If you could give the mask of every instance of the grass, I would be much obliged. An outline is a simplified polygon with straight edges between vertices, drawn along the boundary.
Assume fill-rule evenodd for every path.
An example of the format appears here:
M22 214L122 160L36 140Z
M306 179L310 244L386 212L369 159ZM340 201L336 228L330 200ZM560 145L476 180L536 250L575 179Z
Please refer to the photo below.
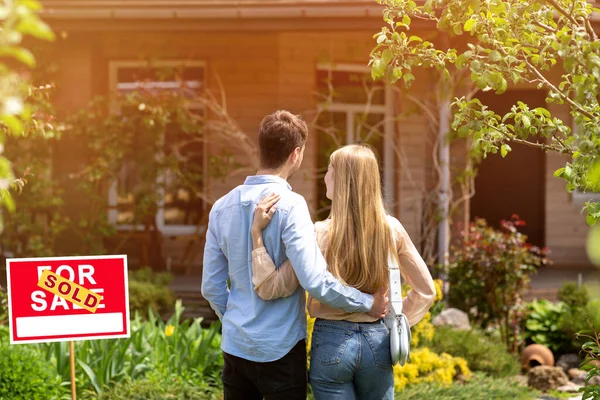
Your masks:
M419 400L424 399L447 400L473 400L477 399L512 400L533 400L540 397L541 394L526 387L520 386L514 378L492 378L480 373L475 373L472 378L467 383L463 384L456 383L448 387L443 387L437 384L421 384L410 387L402 392L397 393L396 399L401 400Z
M559 399L568 399L573 397L577 395L576 393L567 393L555 391L554 390L549 392L545 395L548 397Z
M516 376L520 371L521 367L517 360L514 356L507 352L505 344L498 338L489 336L480 330L474 329L470 331L459 331L445 327L441 327L436 329L430 348L437 353L447 353L453 356L464 358L467 362L470 369L475 372L482 372L490 376L498 378Z

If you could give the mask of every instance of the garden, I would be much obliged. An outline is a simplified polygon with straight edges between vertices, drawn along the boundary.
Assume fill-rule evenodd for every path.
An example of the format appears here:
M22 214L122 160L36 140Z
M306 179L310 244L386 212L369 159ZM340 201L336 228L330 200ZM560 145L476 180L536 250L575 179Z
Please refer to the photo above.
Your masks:
M442 280L435 280L437 294L434 305L423 321L413 327L411 360L405 365L394 367L396 395L403 399L432 398L447 399L491 398L504 399L572 398L581 389L594 399L600 386L598 336L600 325L600 294L597 287L578 287L576 283L566 283L560 291L558 303L542 300L523 303L522 296L530 278L547 259L541 251L527 245L525 237L515 227L523 222L516 218L504 222L504 230L494 230L481 221L474 222L468 229L469 238L452 251L453 256L445 271L450 287L448 296L444 299ZM130 271L131 338L75 342L76 375L78 398L86 399L222 399L220 376L223 363L220 347L220 325L216 322L208 326L199 319L182 318L184 308L169 289L170 273L154 273L148 268ZM70 398L70 373L68 344L64 342L9 346L8 341L6 298L2 297L0 309L0 398L55 399ZM312 320L308 319L309 345ZM493 264L487 261L492 253L496 258Z
M50 43L56 35L39 17L40 4L30 0L19 0L0 4L0 126L2 144L0 154L1 225L0 252L3 258L59 255L64 238L76 238L77 254L100 254L122 251L133 238L143 237L142 261L128 272L132 335L122 339L75 342L77 396L81 399L222 399L221 375L222 367L220 324L184 316L185 306L170 288L173 274L164 271L169 263L161 252L156 217L159 212L157 194L176 189L202 199L192 206L210 206L210 200L197 187L205 187L202 174L194 169L195 145L207 140L206 131L218 132L218 139L232 144L208 160L211 178L222 178L230 172L255 166L255 147L213 96L185 91L158 94L147 90L96 98L88 106L59 119L53 105L52 63L40 62L41 67L31 73L39 53L25 46L24 37ZM509 156L513 142L568 156L564 167L555 172L555 179L564 179L567 191L600 192L600 108L597 94L600 77L600 41L589 20L600 11L585 0L539 2L458 0L416 2L381 0L386 25L376 36L370 64L372 78L403 83L407 91L421 69L434 70L449 90L440 91L439 98L452 110L451 139L466 142L468 163L457 183L467 193L456 202L468 201L477 166L489 153ZM407 365L394 367L396 394L399 399L479 399L600 398L600 286L565 281L555 301L540 299L528 302L523 299L536 272L552 263L551 249L533 247L520 229L527 223L514 214L496 227L479 218L455 224L456 210L447 199L433 202L430 219L436 227L442 220L455 236L448 241L447 259L424 256L432 267L437 295L429 314L412 329L411 358ZM9 345L7 297L0 285L0 399L71 399L69 346L66 342ZM521 102L503 117L491 111L451 77L462 76L477 90L504 92L509 84L534 83L547 92L547 104L566 104L579 128L576 133L542 107L531 109ZM145 226L142 231L117 231L106 215L112 205L106 204L107 182L117 179L126 164L135 163L143 185L127 205L119 204L128 224ZM84 138L84 149L92 161L59 182L44 169L53 145L65 139ZM426 20L451 36L470 36L475 42L456 49L407 34L413 20ZM592 263L600 264L600 202L587 201L582 216L593 229L587 249ZM76 218L66 211L65 193L83 195L88 201ZM188 146L166 149L163 137L174 128ZM548 80L543 73L560 62L565 70L559 83ZM186 107L191 103L204 105L205 114ZM234 148L247 154L243 161L231 155ZM312 320L307 318L309 350ZM157 178L171 173L169 183Z

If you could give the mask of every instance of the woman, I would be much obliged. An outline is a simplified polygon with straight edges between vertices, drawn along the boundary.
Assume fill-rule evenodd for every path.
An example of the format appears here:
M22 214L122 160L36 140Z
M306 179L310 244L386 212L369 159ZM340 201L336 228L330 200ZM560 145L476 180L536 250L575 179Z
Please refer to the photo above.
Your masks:
M332 202L330 218L315 224L317 242L327 261L329 271L345 283L366 293L372 293L388 285L388 256L392 255L398 262L405 280L412 287L404 301L404 311L411 326L420 321L433 303L435 291L431 275L408 235L398 220L386 214L382 198L377 160L372 150L364 145L349 145L339 149L331 155L328 171L325 177L326 195ZM312 340L310 374L310 381L316 399L393 399L394 386L389 343L389 330L382 322L362 313L350 313L328 307L309 297L307 304L310 315L316 319ZM257 294L266 301L288 296L298 288L298 282L288 260L277 270L262 242L262 231L268 224L276 210L277 195L273 194L262 199L256 211L252 229L253 246L253 281Z

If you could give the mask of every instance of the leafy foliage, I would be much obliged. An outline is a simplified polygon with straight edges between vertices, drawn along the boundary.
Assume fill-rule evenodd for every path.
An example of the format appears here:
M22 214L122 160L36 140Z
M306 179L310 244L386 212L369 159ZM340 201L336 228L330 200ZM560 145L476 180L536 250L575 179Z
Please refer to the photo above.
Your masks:
M600 385L589 385L590 380L594 377L600 376L600 332L595 329L582 331L577 335L582 338L589 339L582 345L582 350L586 355L581 368L589 372L586 380L587 386L580 390L583 394L582 400L596 399L600 397Z
M572 309L563 316L560 326L560 328L566 338L570 341L568 351L571 352L578 352L583 343L577 335L578 332L589 329L591 325L595 330L600 330L600 300L591 300L585 307Z
M531 342L547 346L556 354L562 352L567 348L570 341L569 336L564 334L561 328L563 318L570 310L566 304L561 302L555 303L545 300L536 300L529 304L527 308L527 317L525 321L525 339Z
M28 83L19 72L15 65L31 68L35 67L35 59L33 54L21 44L26 37L31 37L47 41L55 39L51 29L38 16L41 6L39 2L34 0L16 0L0 4L0 58L0 154L4 152L4 141L7 135L20 136L29 130L45 131L46 125L43 116L38 113L32 100L40 93L39 88L30 87ZM24 181L16 178L8 156L0 155L0 202L10 211L15 211L14 199L8 189L22 189ZM0 231L4 227L0 223Z
M150 310L158 315L165 315L168 311L172 310L175 303L174 293L168 288L173 277L168 273L154 273L150 268L146 267L141 269L133 270L129 272L129 300L130 314L134 316L137 312L142 318L146 319Z
M46 361L40 355L30 348L22 346L10 346L7 342L0 341L0 399L18 399L45 400L57 396L60 382L57 375L53 375L52 369L48 369Z
M78 368L78 389L83 393L89 392L102 393L106 390L114 394L115 386L122 382L124 388L133 380L144 380L150 372L161 378L165 384L165 390L169 390L170 384L179 381L187 385L201 387L205 389L209 386L218 387L219 381L216 377L222 366L220 347L219 325L215 324L208 329L203 329L200 325L201 319L180 321L183 310L180 300L175 306L175 313L166 323L154 313L150 313L148 321L143 321L138 315L131 322L131 338L76 342L75 351ZM39 345L41 350L48 361L56 365L58 375L65 381L69 380L69 359L67 343L51 343ZM149 393L157 388L149 382L146 389ZM143 383L139 383L139 388L146 387Z
M450 251L451 259L447 269L448 279L451 286L449 297L450 304L470 314L473 319L484 327L494 324L499 324L502 337L509 349L516 352L518 322L515 310L521 301L522 294L536 268L548 261L545 256L546 252L528 244L525 236L516 229L525 223L514 215L511 221L501 221L502 230L493 229L482 219L477 220L469 226L468 230L461 233L463 240Z
M119 221L134 226L143 225L150 235L156 231L156 213L163 194L170 189L167 174L178 174L177 183L194 193L203 186L203 175L196 171L187 171L184 165L196 166L185 157L178 157L184 143L178 142L172 149L165 145L168 130L189 134L186 142L202 142L204 135L204 126L199 117L190 110L186 90L183 84L180 90L161 92L141 89L130 93L115 93L106 98L100 97L93 100L88 106L69 118L67 131L72 137L81 139L86 145L89 161L81 171L73 175L78 189L88 200L89 207L75 227L83 242L82 252L99 253L104 251L103 237L116 234L115 227L107 218L108 204L107 198L108 184L116 182L127 167L135 183L121 196L133 196L128 201L131 205L131 213L126 221Z
M576 283L570 282L566 282L558 292L558 297L560 301L564 302L567 306L573 310L583 308L587 305L590 300L590 297L587 288L583 286L579 289Z
M162 371L166 376L172 376L185 381L202 381L207 377L215 377L220 371L223 365L220 347L220 323L214 323L208 330L201 327L201 319L181 321L183 310L181 300L177 300L175 308L175 312L166 323L155 314L151 314L149 321L140 325L145 341L133 344L138 351L150 350L149 361L154 370Z
M80 194L88 200L88 206L73 226L82 243L79 252L89 254L106 252L107 242L103 239L116 236L117 228L108 218L108 211L117 212L117 224L123 226L111 251L120 252L128 240L139 234L145 235L149 242L150 259L160 268L164 262L161 251L161 234L157 225L159 207L169 197L174 205L179 203L194 213L185 224L193 225L200 222L205 203L212 204L213 200L205 191L207 178L221 179L242 166L229 152L236 146L248 153L244 163L253 163L255 147L229 116L226 111L208 91L191 90L182 79L184 69L167 69L160 74L180 84L176 88L165 90L154 89L149 82L140 81L138 89L127 93L116 93L94 99L88 106L68 118L65 132L86 145L86 153L90 162L71 176ZM210 140L217 141L222 149L220 153L212 152L206 161L203 146ZM118 181L116 204L109 204L107 193L110 185ZM136 227L144 227L141 232Z
M6 214L4 218L5 229L0 235L0 252L5 257L32 257L51 256L55 255L55 246L60 235L69 227L70 221L64 211L63 191L57 180L51 179L49 167L52 159L52 149L59 136L49 137L47 133L34 132L27 136L15 137L9 137L6 142L6 154L11 158L15 172L23 183L27 185L27 189L15 195L18 212Z
M479 330L463 331L453 329L445 327L441 327L436 329L431 346L432 350L439 353L448 353L466 360L470 369L475 372L483 372L492 377L507 377L517 375L520 371L520 365L514 356L508 352L504 343L496 338L490 336Z
M547 92L546 103L567 104L578 130L574 131L544 108L532 109L522 102L516 103L504 117L496 114L476 99L457 98L453 104L455 112L452 127L460 135L474 138L476 151L483 155L500 152L504 157L511 151L510 143L520 143L568 155L570 160L554 174L564 179L568 191L579 190L600 193L600 130L597 123L600 118L599 90L600 80L600 41L592 26L591 17L600 10L586 0L525 1L521 0L428 0L423 3L413 1L379 0L385 6L384 19L387 25L376 35L377 43L371 54L371 71L374 79L385 78L393 83L402 78L407 87L415 78L414 70L418 68L436 69L448 82L456 70L465 70L470 73L472 85L482 91L494 90L498 95L507 90L509 84L529 83ZM419 36L407 34L415 20L436 26L440 37L430 41ZM600 202L590 202L586 203L587 223L593 226L600 218ZM547 76L549 70L555 70L562 77L555 82Z

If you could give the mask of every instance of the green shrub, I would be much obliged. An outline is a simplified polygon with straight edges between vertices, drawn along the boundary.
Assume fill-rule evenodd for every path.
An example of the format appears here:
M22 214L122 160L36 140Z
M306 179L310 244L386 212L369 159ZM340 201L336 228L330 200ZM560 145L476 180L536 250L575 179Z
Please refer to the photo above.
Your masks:
M143 268L131 270L129 272L129 279L141 282L151 283L160 286L168 286L172 281L173 277L170 273L166 272L155 272L149 267L143 267Z
M520 372L520 366L516 359L511 354L507 352L506 347L500 339L491 337L479 330L464 331L460 331L445 327L441 327L436 329L431 346L432 350L439 353L445 352L453 356L464 358L472 371L477 371L484 372L494 377L503 377L515 375Z
M201 318L193 320L188 319L180 320L184 309L180 299L175 304L175 312L166 323L152 312L148 321L140 325L144 342L134 342L134 350L141 352L148 351L149 364L153 366L153 370L162 372L163 376L175 376L188 381L203 382L207 379L215 381L215 376L222 370L223 362L222 354L220 349L221 339L219 322L213 324L208 328L201 328Z
M447 400L473 400L477 399L528 400L533 400L539 397L540 393L531 390L526 387L520 386L514 378L504 378L500 379L488 377L481 373L474 375L471 379L464 384L460 384L456 383L447 387L432 383L426 383L407 387L404 391L397 393L396 399L401 400L419 400L424 399Z
M173 277L168 273L156 273L147 267L136 270L129 271L129 299L130 313L133 317L137 311L143 318L147 318L149 309L156 313L163 315L173 308L175 301L175 297L173 293L168 287Z
M447 269L447 273L450 289L448 300L449 304L470 314L471 319L485 328L491 325L499 326L502 338L508 348L515 351L518 343L518 333L515 329L519 325L514 323L515 311L530 280L530 276L536 272L537 267L548 262L545 256L545 251L527 243L527 237L517 230L525 223L515 215L508 221L501 221L501 230L493 229L482 219L478 219L469 226L468 232L461 232L462 240L452 247L450 253L451 259Z
M567 352L570 346L570 339L561 329L563 322L563 318L570 312L570 308L566 304L561 302L555 303L545 300L535 300L527 306L527 315L525 323L525 337L526 341L539 344L544 345L551 349L555 354Z
M149 309L163 316L167 312L172 309L174 302L174 296L171 290L167 287L163 287L147 282L141 282L133 280L129 282L129 299L130 315L134 316L137 311L143 318L147 318Z
M558 294L558 299L564 303L572 309L584 308L588 304L590 297L587 289L584 285L579 289L576 283L568 282L563 285Z
M148 320L143 320L138 316L131 320L131 336L127 339L76 341L75 346L78 388L83 392L100 394L106 391L120 393L115 387L127 387L130 380L136 389L137 381L160 380L164 383L175 382L174 378L191 386L205 388L213 387L218 389L220 385L219 373L222 369L223 363L221 349L220 324L216 323L209 328L201 328L201 319L180 321L184 310L180 300L175 304L175 312L166 323L156 313L150 312ZM63 380L69 380L68 346L63 342L40 344L41 352L45 354ZM147 391L156 390L154 386L147 384ZM150 380L149 375L155 377ZM142 382L140 388L146 384Z
M560 330L569 342L568 352L578 353L583 343L581 339L577 338L576 334L581 331L590 329L590 325L600 332L600 300L592 300L583 308L579 308L565 314L562 319L560 325Z
M585 358L581 368L589 373L586 379L587 383L595 377L600 377L600 331L594 328L578 333L578 337L586 341L582 347L582 351L585 355ZM582 400L596 400L600 398L600 385L594 384L589 384L583 389Z
M8 345L5 341L0 346L0 399L5 400L47 400L57 397L60 381L57 376L53 374L54 369L50 367L41 356L33 349L24 345Z

